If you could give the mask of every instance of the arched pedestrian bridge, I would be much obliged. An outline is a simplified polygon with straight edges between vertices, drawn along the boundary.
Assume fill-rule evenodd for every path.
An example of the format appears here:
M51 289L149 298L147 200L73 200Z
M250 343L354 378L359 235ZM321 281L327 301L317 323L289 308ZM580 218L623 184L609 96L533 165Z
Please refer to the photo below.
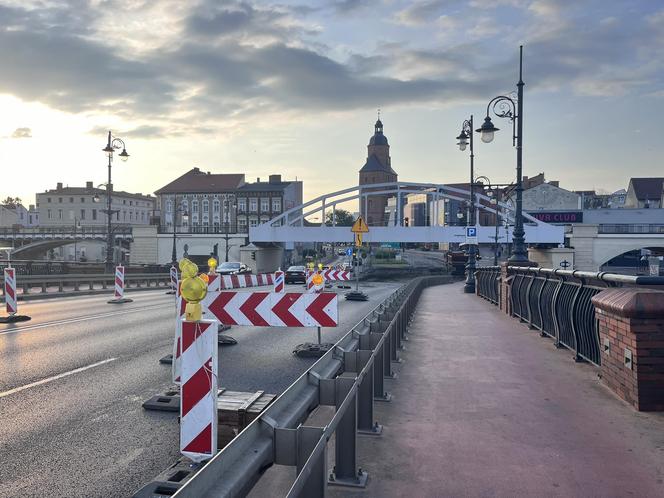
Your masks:
M362 237L365 242L454 242L465 243L465 228L461 226L445 226L438 224L440 210L444 199L466 202L469 198L469 191L442 184L393 182L352 187L324 195L286 211L268 222L250 228L249 234L251 242L350 242L354 240L349 227L329 226L323 224L319 226L306 226L305 218L315 216L326 221L327 214L336 210L337 206L352 202L367 206L372 196L395 197L396 209L388 226L370 226L370 231ZM560 244L564 242L564 227L551 225L524 213L526 243L532 244ZM402 226L405 196L411 194L427 195L427 202L432 202L433 213L431 226ZM491 198L481 193L475 193L476 209L498 214L499 219L514 222L513 206L500 202L495 207L490 204ZM496 225L482 226L478 224L478 243L493 243L496 239ZM498 230L498 240L511 242L511 230L505 229L502 222Z

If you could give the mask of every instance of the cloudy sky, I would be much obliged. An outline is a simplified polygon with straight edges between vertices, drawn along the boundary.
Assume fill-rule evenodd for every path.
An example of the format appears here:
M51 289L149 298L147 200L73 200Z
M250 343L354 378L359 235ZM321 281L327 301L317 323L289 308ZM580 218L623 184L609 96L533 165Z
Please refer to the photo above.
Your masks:
M525 91L524 175L542 173L565 188L614 190L626 186L629 176L664 176L661 126L664 97L664 3L654 0L331 0L327 1L117 0L0 0L0 125L1 197L17 195L33 203L35 192L51 188L59 181L72 185L104 182L106 171L102 149L109 128L126 141L131 160L114 164L115 189L152 192L193 166L214 172L245 173L250 180L276 173L305 181L305 198L356 184L379 107L390 143L393 166L402 180L446 182L466 181L468 157L454 146L461 122L472 113L479 124L492 97L514 91L518 73L518 46L523 43ZM507 120L493 119L502 130L492 144L476 144L476 169L498 183L513 180L515 159Z

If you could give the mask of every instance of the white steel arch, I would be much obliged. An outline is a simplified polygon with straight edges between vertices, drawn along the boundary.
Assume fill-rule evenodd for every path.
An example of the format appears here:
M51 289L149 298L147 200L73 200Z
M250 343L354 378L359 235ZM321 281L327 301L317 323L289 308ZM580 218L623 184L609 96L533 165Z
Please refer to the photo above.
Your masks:
M465 228L461 226L445 226L437 225L438 217L435 213L433 226L402 226L403 196L410 193L427 194L432 202L447 199L465 201L469 199L469 191L441 184L410 182L392 182L351 187L320 196L299 206L289 209L278 216L249 230L250 242L353 242L353 235L348 227L326 226L305 226L304 218L320 213L320 219L325 220L327 213L335 210L337 205L355 200L366 205L370 196L385 195L396 197L397 214L391 226L370 226L370 232L363 237L365 242L465 242ZM526 243L536 244L549 243L559 244L564 242L564 227L547 224L524 212L526 239ZM508 204L500 202L495 208L481 203L492 199L482 193L475 192L475 209L495 213L502 219L513 220L514 208ZM495 226L478 226L478 243L492 243L495 239ZM498 241L503 242L511 242L511 231L501 226L498 230Z

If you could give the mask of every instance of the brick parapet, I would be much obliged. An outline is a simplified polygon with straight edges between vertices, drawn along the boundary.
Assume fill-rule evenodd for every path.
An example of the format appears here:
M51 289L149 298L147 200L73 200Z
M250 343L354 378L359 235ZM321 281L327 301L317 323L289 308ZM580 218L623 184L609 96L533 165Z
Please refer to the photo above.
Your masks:
M630 288L608 289L599 293L592 299L598 320L600 347L602 351L601 370L603 382L620 397L640 411L664 411L664 292L648 289Z

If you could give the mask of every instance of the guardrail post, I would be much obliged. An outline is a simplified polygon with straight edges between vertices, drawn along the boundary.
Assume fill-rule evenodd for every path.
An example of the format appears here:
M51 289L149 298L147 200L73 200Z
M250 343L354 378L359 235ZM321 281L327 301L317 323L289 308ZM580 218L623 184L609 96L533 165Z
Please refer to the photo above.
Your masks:
M374 421L373 411L374 391L373 368L369 368L358 388L357 400L358 404L357 427L359 434L372 435L380 435L383 427ZM372 354L372 350L358 350L358 366L358 370L361 372L369 362Z
M385 338L385 340L382 347L383 373L384 378L388 378L395 379L398 375L392 371L391 362L391 351L390 338L389 333Z
M391 361L396 363L400 363L403 361L399 358L398 351L398 347L397 340L395 332L395 327L391 325L387 327L386 333L389 339L390 351L390 355Z
M308 498L322 498L326 495L327 453L325 449L316 458L311 471L302 490L301 496ZM323 435L324 429L319 427L299 426L297 436L297 474L299 475L304 465L309 458L314 448Z
M374 400L388 402L391 400L391 394L385 391L384 386L384 371L383 360L385 345L383 344L380 348L376 349L376 345L380 341L382 334L370 334L371 340L371 346L375 351L375 356L373 366Z
M63 292L63 282L61 279L58 283L59 285L58 290L59 292Z
M357 422L357 395L353 395L345 413L341 418L335 432L335 466L329 477L328 484L353 487L366 487L368 475L361 468L357 469L357 434L356 430ZM336 377L335 382L335 407L339 408L352 389L355 382L355 377Z

